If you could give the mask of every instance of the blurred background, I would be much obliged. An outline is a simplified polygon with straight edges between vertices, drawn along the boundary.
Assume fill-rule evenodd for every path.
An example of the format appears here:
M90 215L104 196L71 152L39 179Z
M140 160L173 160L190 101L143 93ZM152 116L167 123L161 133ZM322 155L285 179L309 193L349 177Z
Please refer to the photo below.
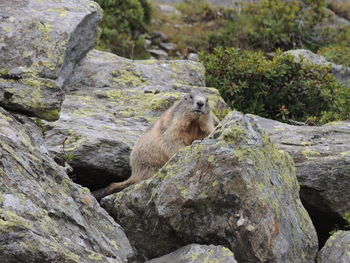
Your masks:
M350 62L350 0L258 0L252 1L224 0L220 1L216 0L97 0L105 12L101 26L101 36L97 48L131 59L188 59L202 62L206 69L206 84L218 89L225 100L231 107L246 113L253 113L261 116L284 121L292 120L310 125L324 124L330 121L349 119L350 113L350 92L348 79L334 78L334 64L343 71L349 70ZM324 61L311 64L295 60L297 56L282 56L283 52L304 48L303 54L321 55Z

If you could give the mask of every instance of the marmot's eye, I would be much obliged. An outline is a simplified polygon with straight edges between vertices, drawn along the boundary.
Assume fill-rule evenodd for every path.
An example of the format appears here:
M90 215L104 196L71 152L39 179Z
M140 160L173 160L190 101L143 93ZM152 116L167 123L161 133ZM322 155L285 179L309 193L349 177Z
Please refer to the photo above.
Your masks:
M189 99L193 99L193 96L192 95L188 96L191 98Z
M206 98L206 102L208 102L208 98Z

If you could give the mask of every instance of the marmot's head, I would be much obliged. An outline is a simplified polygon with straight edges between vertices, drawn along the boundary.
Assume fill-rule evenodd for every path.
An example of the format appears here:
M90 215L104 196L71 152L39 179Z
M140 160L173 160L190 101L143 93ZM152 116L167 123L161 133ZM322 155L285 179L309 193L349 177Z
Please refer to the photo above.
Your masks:
M210 107L208 101L208 97L197 91L195 92L191 92L190 94L186 94L181 100L179 104L179 109L180 113L184 114L188 117L190 117L194 119L197 119L204 115L206 115L210 114Z

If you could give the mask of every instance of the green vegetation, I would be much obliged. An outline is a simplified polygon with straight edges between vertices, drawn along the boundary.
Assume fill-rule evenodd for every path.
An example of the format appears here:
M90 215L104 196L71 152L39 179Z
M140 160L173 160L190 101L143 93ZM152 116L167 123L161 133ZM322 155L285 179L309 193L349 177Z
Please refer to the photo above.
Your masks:
M131 0L127 1L119 0L96 0L104 11L103 19L100 25L101 29L101 36L97 48L101 50L108 51L124 57L132 58L136 57L143 58L149 57L144 48L144 40L141 33L146 31L145 26L150 20L150 16L151 10L149 5L146 0Z
M323 0L290 0L287 5L285 0L262 0L257 3L237 5L233 8L213 7L204 0L186 0L175 6L183 15L169 14L160 11L156 4L152 3L152 8L143 0L122 1L118 0L98 0L105 12L105 17L102 24L102 33L99 47L129 58L146 58L142 33L161 31L169 37L169 42L175 43L177 47L171 54L175 59L180 54L185 56L190 52L203 52L201 59L207 71L207 85L217 88L227 103L238 110L284 121L291 120L303 121L310 124L322 124L329 121L348 119L350 114L350 89L345 89L330 73L330 69L301 62L294 62L292 57L272 54L277 50L287 50L299 48L305 48L319 53L334 63L350 66L350 29L340 26L331 26L332 13L325 11L325 7L329 7L336 13L346 17L350 14L350 5L327 3ZM273 58L267 59L266 54Z
M307 122L314 124L322 124L330 121L350 118L350 89L343 87L330 73L330 69L326 67L311 65L303 61L295 62L291 55L282 55L280 51L270 60L264 57L263 53L231 48L216 48L212 54L201 54L201 59L207 70L206 84L217 88L226 102L231 106L242 112L255 114L269 118L281 120L286 120L290 119Z
M337 30L337 34L334 39L334 42L322 48L318 51L319 54L325 56L327 60L328 60L337 64L340 64L346 66L350 66L350 30L348 27L344 27Z
M221 45L222 46L241 47L247 49L260 49L266 51L274 51L278 48L285 50L304 47L313 50L329 42L332 34L329 28L320 27L320 25L327 17L324 9L325 5L323 0L309 1L293 0L288 2L279 0L265 0L258 3L245 6L240 13L238 13L225 25L221 31L211 36L210 43L213 46Z
M222 14L235 11L212 6L203 0L197 0L195 1L186 1L175 6L182 14L182 16L165 14L158 9L156 5L153 6L152 18L156 21L152 23L147 27L149 31L160 31L164 33L169 37L169 41L176 44L177 48L173 53L174 57L176 52L177 51L186 56L190 51L209 50L209 41L210 35L220 29L227 21L229 15L224 15Z
M68 163L72 162L75 157L75 155L70 153L66 153L64 156L64 160Z

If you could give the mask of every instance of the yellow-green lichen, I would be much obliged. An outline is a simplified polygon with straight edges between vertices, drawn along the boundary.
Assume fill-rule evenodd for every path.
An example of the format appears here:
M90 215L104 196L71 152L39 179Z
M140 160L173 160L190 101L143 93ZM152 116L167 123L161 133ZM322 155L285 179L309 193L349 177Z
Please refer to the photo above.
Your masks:
M94 252L90 252L89 256L88 254L88 259L96 261L104 261L105 258L100 254L98 254Z
M303 156L307 158L308 159L312 157L318 156L322 155L319 152L312 150L308 148L306 149L301 152Z
M19 216L14 212L10 210L6 210L0 209L0 216L1 214L0 223L0 227L1 231L5 231L6 232L11 231L15 228L29 229L30 230L32 229L32 225L25 220L25 219L20 216Z
M112 240L111 243L112 246L117 252L120 248L118 244L117 244L115 240Z
M345 212L343 215L343 218L348 222L346 223L350 224L350 210L349 212Z
M74 132L73 130L69 130L70 137L69 135L65 141L64 140L63 146L65 151L72 151L80 147L86 140L83 136L79 134Z
M37 113L37 117L38 116L48 121L54 121L59 119L60 115L60 111L57 109L53 109L51 110L41 111Z
M219 181L216 180L212 182L212 186L214 187L219 184Z
M221 134L221 139L227 143L232 144L233 144L237 141L243 140L245 137L245 131L240 127L236 125L232 124L233 125L226 125L228 126L224 128Z
M67 16L68 12L64 7L54 7L56 8L51 8L46 10L46 11L56 13L61 17L63 17Z
M282 131L285 131L287 129L284 127L276 127L272 130L280 132Z
M197 260L199 256L200 255L194 253L189 256L193 262L194 261Z
M225 247L222 247L222 250L225 254L225 256L230 257L234 256L233 252L229 249Z
M158 60L150 59L149 60L141 61L145 64L155 64L157 61Z
M146 81L142 76L141 78L141 74L131 69L123 69L121 70L115 71L110 73L112 76L112 83L117 84L115 85L123 84L130 87L138 87L147 85L148 81Z

